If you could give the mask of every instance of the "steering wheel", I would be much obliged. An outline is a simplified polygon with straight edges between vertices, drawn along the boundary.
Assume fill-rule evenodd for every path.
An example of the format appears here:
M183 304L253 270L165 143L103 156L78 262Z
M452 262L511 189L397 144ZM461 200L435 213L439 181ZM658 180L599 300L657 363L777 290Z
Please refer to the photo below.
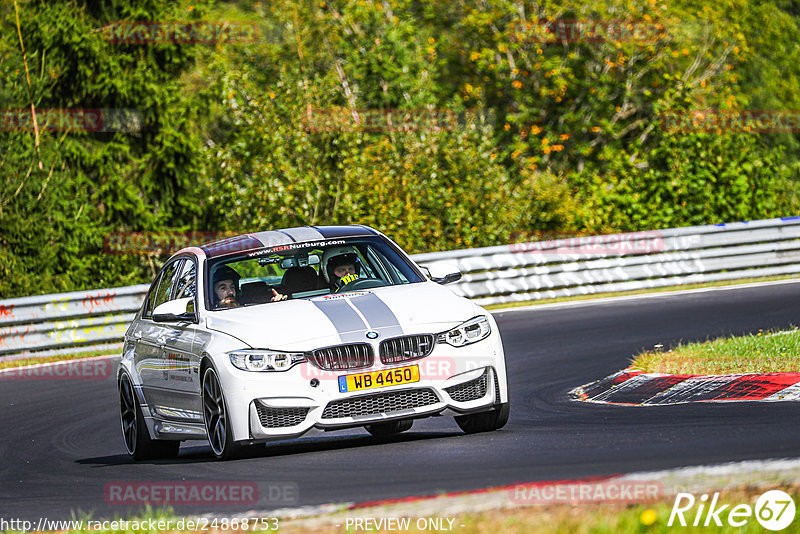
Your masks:
M337 290L337 293L354 290L389 286L389 284L383 280L376 278L359 278L346 284Z

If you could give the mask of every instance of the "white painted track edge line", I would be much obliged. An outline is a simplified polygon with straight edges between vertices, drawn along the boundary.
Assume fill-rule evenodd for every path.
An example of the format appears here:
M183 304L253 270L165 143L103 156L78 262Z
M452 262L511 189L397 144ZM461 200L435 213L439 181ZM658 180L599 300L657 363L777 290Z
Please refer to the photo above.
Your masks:
M669 297L682 295L715 291L721 291L778 285L800 283L800 278L795 279L771 281L738 284L681 290L653 292L641 294L607 297L591 299L585 299L543 304L533 304L526 306L521 306L489 310L493 314L498 314L510 312L557 308L598 304L603 304L658 297Z

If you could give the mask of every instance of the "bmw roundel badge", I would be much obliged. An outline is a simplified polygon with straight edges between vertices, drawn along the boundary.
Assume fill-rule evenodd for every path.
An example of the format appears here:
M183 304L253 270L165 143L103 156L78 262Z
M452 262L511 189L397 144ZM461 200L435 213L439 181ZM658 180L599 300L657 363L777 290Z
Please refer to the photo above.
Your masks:
M366 337L369 339L375 339L379 337L379 335L378 333L374 331L371 331L366 333Z

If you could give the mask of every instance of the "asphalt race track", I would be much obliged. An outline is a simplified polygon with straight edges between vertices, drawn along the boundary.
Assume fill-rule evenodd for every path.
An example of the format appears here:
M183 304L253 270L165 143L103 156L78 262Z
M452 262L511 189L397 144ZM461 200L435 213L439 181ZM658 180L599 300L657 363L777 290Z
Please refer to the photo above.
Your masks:
M374 438L361 429L260 447L255 456L232 462L217 462L202 442L185 443L177 460L133 463L125 452L120 431L116 389L114 380L0 380L0 518L67 519L72 515L91 514L93 518L125 516L137 509L107 503L103 492L107 484L123 482L255 482L261 499L254 505L217 504L176 507L179 513L192 515L213 512L231 516L248 510L424 495L541 480L559 480L738 460L800 457L800 403L736 403L648 407L602 406L568 400L568 390L626 367L632 354L645 347L800 324L800 282L775 285L501 313L497 317L504 339L511 389L511 419L502 431L469 436L462 434L451 418L434 418L417 421L410 431L392 439ZM296 494L270 492L270 488L294 488Z

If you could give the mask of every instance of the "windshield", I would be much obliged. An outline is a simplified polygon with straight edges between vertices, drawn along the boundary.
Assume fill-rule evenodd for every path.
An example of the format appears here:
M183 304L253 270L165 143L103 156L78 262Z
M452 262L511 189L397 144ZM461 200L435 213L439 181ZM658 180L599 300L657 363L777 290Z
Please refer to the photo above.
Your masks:
M411 266L391 245L379 237L364 237L268 247L234 257L226 257L209 264L206 306L211 310L219 310L304 298L411 283L422 282L423 278Z

